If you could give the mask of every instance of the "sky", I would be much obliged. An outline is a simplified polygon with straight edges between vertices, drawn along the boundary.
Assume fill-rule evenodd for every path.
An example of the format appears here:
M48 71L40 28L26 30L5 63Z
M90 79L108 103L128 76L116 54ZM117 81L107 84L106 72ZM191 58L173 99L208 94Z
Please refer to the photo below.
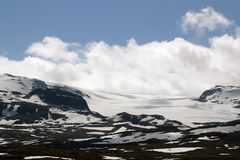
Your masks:
M182 34L180 27L180 17L189 10L198 10L209 6L222 13L227 17L234 19L235 23L240 24L240 16L237 12L240 6L240 2L236 0L227 1L225 0L186 0L182 1L174 0L166 0L162 1L154 0L150 2L146 0L123 0L119 1L107 0L102 1L96 0L88 0L84 1L72 0L39 0L35 1L29 0L16 1L12 0L0 0L0 50L13 59L19 59L23 58L26 48L33 42L40 41L46 36L55 36L67 41L77 42L83 45L92 41L99 41L103 40L110 44L126 44L127 39L135 38L140 44L156 40L160 41L165 40L171 40L178 36L190 39L189 35Z
M36 1L28 0L17 1L11 0L1 0L0 5L0 73L8 73L42 79L47 81L61 83L75 87L96 90L103 90L142 93L196 96L204 90L215 85L239 85L240 77L240 71L237 66L240 62L240 15L238 14L240 2L236 0L186 0L182 1L172 0L159 1L155 0L150 1L144 0L123 0L119 1L107 0L102 1L96 0L81 1L75 0L41 0Z

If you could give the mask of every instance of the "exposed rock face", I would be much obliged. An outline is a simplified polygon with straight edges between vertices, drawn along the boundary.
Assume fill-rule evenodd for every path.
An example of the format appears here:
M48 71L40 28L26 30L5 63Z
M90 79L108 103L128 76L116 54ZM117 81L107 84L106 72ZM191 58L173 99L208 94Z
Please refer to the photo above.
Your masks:
M83 98L82 95L80 95L70 92L64 90L60 88L55 87L53 88L47 88L43 90L44 89L36 89L31 92L27 95L26 94L26 98L30 98L31 96L36 95L45 103L52 106L60 107L68 109L71 108L77 109L81 111L82 110L86 111L90 111L88 106L86 102Z
M206 102L210 96L214 96L212 95L220 93L222 92L222 86L216 86L212 88L203 92L199 98L199 101L204 102Z

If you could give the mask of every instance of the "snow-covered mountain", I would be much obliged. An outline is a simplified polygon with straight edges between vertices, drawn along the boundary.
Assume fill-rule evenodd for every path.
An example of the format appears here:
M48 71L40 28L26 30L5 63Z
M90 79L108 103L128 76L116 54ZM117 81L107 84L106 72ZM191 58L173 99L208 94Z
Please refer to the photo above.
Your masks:
M203 92L201 96L199 97L199 101L204 102L209 102L219 104L231 104L233 107L240 108L240 86L216 86L212 88Z
M122 112L126 112L132 114L140 115L144 113L149 115L153 114L162 115L166 118L179 121L189 126L194 126L195 123L218 122L222 122L234 120L238 117L240 100L240 87L228 86L217 86L203 92L199 98L173 97L158 95L115 93L100 91L93 91L81 90L59 84L47 83L40 80L23 77L15 76L9 74L0 75L0 111L0 123L38 123L41 121L63 123L83 123L97 121L105 117L105 116L110 117Z
M168 119L175 120L179 121L188 126L195 127L203 123L218 122L225 122L234 120L239 118L240 110L236 106L236 104L230 103L225 99L221 99L225 102L221 104L217 103L213 103L210 101L203 101L198 97L191 97L169 96L161 95L153 94L155 95L147 94L137 94L117 93L101 91L84 91L87 95L88 93L89 97L85 97L85 99L92 110L96 111L106 116L112 116L121 112L127 112L131 114L139 115L144 113L149 115L153 114L161 115ZM231 97L237 102L237 94L236 97ZM231 99L229 96L229 100Z
M50 122L58 122L62 121L68 123L73 123L75 122L84 123L88 121L93 121L98 120L98 114L91 112L86 102L83 97L84 95L81 91L68 87L54 84L46 83L40 80L23 77L14 76L7 74L3 74L5 75L0 75L0 116L1 118L0 123L2 124L6 123L10 124L15 123L38 123L43 121ZM78 116L83 115L85 116Z
M12 131L13 130L19 131L19 133L28 131L32 134L27 139L33 137L35 140L39 135L39 129L43 130L44 134L40 136L54 136L48 133L55 132L61 134L68 132L69 139L102 136L102 140L107 139L103 137L110 134L121 134L124 132L141 132L152 130L156 131L163 127L167 131L176 132L179 134L180 128L189 128L180 122L175 120L170 120L160 115L149 115L143 114L135 115L124 112L107 117L91 110L90 109L85 99L92 99L93 94L86 91L82 91L69 87L57 84L48 83L39 80L5 74L0 76L0 126L2 125L4 131L8 131L10 126ZM78 135L75 136L76 132L85 132ZM13 143L13 141L6 141L3 143ZM142 139L145 140L149 140L149 136ZM125 142L121 142L118 140L119 143L127 143ZM131 140L131 142L135 142L136 140ZM21 126L21 130L17 128ZM102 108L107 107L103 105Z
M144 157L150 153L150 158L154 157L177 158L182 155L176 155L174 151L188 152L184 156L202 155L204 153L214 153L218 158L226 154L231 155L235 158L239 155L240 115L240 87L228 86L217 86L206 91L198 98L174 97L159 95L116 93L101 91L93 91L81 90L58 84L48 83L40 80L4 74L0 76L0 148L12 146L43 146L72 149L74 148L88 150L85 152L91 152L92 149L98 147L99 153L110 151L114 148L115 153L111 153L111 155L125 155L127 159L134 157L139 160L138 156L144 153ZM5 159L9 158L9 154L5 155Z

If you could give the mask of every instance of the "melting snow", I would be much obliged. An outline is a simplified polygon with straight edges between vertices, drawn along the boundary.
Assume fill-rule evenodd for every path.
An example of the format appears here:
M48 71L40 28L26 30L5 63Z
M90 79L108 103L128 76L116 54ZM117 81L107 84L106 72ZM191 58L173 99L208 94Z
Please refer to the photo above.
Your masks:
M93 130L106 131L110 131L115 127L81 127L81 128L89 130Z
M9 120L1 119L0 121L0 125L12 125L17 121L19 120L15 119L17 120Z
M111 139L104 140L103 142L98 142L95 144L109 144L107 143L114 144L120 144L129 143L140 142L152 139L167 140L175 140L181 137L182 135L181 133L177 132L173 132L165 133L159 132L149 133L135 132L128 136L120 137L119 136L119 135L112 136L112 137L110 136ZM105 136L101 138L105 138L108 136Z
M197 129L192 131L192 133L197 134L201 134L203 133L214 132L229 133L237 131L240 131L240 124L239 124L235 126L220 126L212 128Z
M178 147L176 148L168 148L154 149L147 150L150 151L160 152L167 153L179 153L192 151L200 149L204 149L201 147Z
M123 158L119 157L107 156L103 156L103 159L106 160L125 160Z
M113 133L119 133L128 131L127 130L127 128L123 126L123 127L120 128Z
M35 95L31 96L29 99L23 98L19 99L22 101L23 101L31 103L33 103L46 106L47 104L42 101L37 95Z
M4 140L6 139L0 138L0 139L0 145L4 145L10 143Z
M68 118L64 121L58 119L59 121L59 123L82 123L86 124L88 123L97 122L101 120L100 118L95 117L91 115L86 115L88 116L81 114L77 113L77 111L64 111L59 109L53 108L51 108L50 111L51 113L55 113L64 115Z
M104 135L106 133L102 132L87 132L87 134L94 135Z
M68 160L75 160L71 158L58 157L50 156L30 156L28 157L23 158L26 160L33 159L47 159L47 158L51 159L55 159Z
M221 153L218 155L225 156L232 155L229 153Z
M95 138L81 138L77 139L72 139L72 141L77 142L79 142L91 140Z
M200 137L196 139L199 140L204 140L209 141L216 140L218 139L210 139L209 137L205 136L204 137Z
M230 147L227 149L232 150L239 149L240 147L238 146L232 146L234 147Z
M8 153L0 153L0 156L10 155Z

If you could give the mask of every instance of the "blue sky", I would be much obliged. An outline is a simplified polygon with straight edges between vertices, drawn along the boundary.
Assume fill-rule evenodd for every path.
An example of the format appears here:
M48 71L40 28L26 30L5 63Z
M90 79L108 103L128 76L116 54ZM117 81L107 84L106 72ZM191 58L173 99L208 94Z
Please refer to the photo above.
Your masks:
M148 1L138 0L122 0L118 1L112 0L88 0L84 1L76 0L41 0L37 1L27 0L18 1L10 0L1 0L0 5L0 53L13 59L22 59L25 55L25 51L32 42L40 41L46 36L56 36L68 42L77 42L83 45L92 41L99 41L103 40L109 44L126 44L127 39L135 38L138 43L141 44L153 41L171 40L177 37L182 37L186 39L194 41L194 37L190 34L183 34L180 25L181 18L188 10L197 11L205 7L209 6L221 13L226 17L234 21L237 26L240 22L240 16L237 12L239 11L240 1L234 0L229 1L223 0L185 0L181 1L177 0L167 0L163 1L157 0ZM206 43L207 38L202 38L200 42Z

